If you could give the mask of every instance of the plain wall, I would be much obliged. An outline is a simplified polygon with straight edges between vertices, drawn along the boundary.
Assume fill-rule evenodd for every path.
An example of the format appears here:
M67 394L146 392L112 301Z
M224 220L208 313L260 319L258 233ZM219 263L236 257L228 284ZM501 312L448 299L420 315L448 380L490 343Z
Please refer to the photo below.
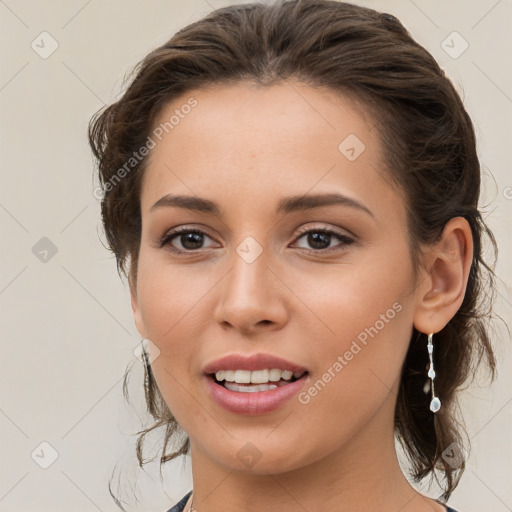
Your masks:
M126 366L134 364L130 387L138 410L143 413L142 366L132 353L140 341L132 319L128 288L116 274L115 261L103 246L98 201L93 195L93 164L86 138L87 122L96 110L119 97L123 75L149 51L167 40L178 29L231 2L208 0L65 0L7 0L0 2L0 52L1 164L0 209L1 250L0 261L0 306L2 337L0 364L0 511L116 511L106 485L117 462L116 476L133 479L124 485L130 505L126 510L165 511L191 488L190 464L180 460L165 468L163 484L158 477L158 464L149 465L146 474L136 470L133 434L141 427L136 413L123 402L122 381ZM500 250L497 313L510 325L512 309L512 248L511 241L512 196L511 149L512 143L511 0L450 1L436 0L394 1L366 0L358 3L395 14L418 41L431 52L456 85L475 124L481 160L486 176L482 202L486 217L497 238ZM495 339L500 374L493 388L474 385L465 393L461 404L473 446L465 476L449 503L462 512L512 511L511 470L512 367L509 336L502 324L497 323ZM457 31L469 47L455 59L464 42L452 32ZM130 496L131 486L139 491L140 503ZM45 59L53 44L59 47Z

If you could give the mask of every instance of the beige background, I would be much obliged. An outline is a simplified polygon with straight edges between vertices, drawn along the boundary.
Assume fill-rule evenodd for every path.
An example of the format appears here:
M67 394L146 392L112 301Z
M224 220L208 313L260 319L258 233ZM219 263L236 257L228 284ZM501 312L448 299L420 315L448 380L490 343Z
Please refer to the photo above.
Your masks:
M144 473L136 470L133 433L141 427L136 413L123 402L121 384L126 365L134 364L131 385L136 407L142 413L142 368L132 352L140 341L132 320L127 287L117 277L114 261L100 243L99 203L93 195L92 162L85 136L88 119L101 105L117 98L125 72L154 47L168 39L177 29L230 2L209 0L128 1L82 0L0 0L0 36L2 65L0 71L1 143L0 234L0 306L3 352L0 361L0 511L118 511L108 493L107 482L117 462L116 477L133 479L123 486L130 510L165 511L191 488L190 464L181 460L166 467L162 484L155 463ZM512 314L512 249L510 236L512 212L511 135L512 98L511 35L512 4L510 0L449 1L365 1L358 3L396 14L417 40L427 48L455 82L476 125L481 160L487 174L484 196L486 216L498 239L501 252L497 311L509 325ZM500 375L492 390L474 385L466 394L462 405L473 446L466 475L449 503L463 512L512 511L511 470L512 363L509 339L502 324L497 324L496 341ZM441 47L445 38L456 51L465 43L451 35L456 30L470 46L456 59ZM40 56L55 44L59 47L47 59ZM40 467L51 462L53 450L59 455L47 469ZM138 491L138 505L131 490Z

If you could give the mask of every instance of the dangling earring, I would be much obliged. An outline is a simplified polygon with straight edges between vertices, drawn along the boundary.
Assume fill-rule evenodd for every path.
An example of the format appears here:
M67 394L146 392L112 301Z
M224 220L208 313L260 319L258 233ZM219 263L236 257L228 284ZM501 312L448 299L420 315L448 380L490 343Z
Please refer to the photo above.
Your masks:
M436 374L434 369L433 356L433 345L432 343L433 333L428 335L428 343L427 347L429 356L429 363L430 361L428 372L428 376L431 380L431 384L432 398L430 405L430 410L435 413L438 412L441 407L441 402L439 398L435 396L434 381Z

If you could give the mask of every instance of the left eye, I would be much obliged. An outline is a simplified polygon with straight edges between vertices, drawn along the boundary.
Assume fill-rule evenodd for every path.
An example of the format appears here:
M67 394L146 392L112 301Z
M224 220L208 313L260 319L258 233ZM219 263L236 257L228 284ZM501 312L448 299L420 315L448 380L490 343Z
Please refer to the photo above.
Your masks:
M297 238L298 241L306 236L306 241L313 249L316 252L328 249L333 249L330 245L333 237L337 238L341 243L337 245L348 245L354 242L353 239L345 235L329 229L310 229ZM310 250L308 247L301 247Z

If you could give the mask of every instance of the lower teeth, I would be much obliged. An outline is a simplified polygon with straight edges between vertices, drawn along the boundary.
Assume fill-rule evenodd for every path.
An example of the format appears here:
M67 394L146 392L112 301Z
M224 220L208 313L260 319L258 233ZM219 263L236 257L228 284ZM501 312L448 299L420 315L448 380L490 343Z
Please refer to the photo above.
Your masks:
M278 387L276 384L260 384L246 385L240 384L233 382L224 381L223 383L224 387L231 391L240 392L249 392L247 393L266 391L274 389Z

